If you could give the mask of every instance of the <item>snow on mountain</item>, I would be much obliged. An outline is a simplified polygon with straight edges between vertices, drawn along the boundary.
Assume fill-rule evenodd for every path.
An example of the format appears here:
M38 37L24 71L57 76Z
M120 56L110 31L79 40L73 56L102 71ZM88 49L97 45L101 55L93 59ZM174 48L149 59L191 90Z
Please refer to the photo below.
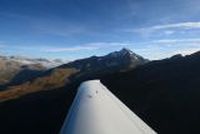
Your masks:
M145 64L148 60L134 53L131 50L124 48L122 50L113 52L107 55L103 56L94 56L87 58L74 61L69 63L63 66L67 66L72 67L85 72L86 71L94 72L94 71L98 72L102 72L100 73L107 71L111 72L125 70L129 69L134 68L139 65Z

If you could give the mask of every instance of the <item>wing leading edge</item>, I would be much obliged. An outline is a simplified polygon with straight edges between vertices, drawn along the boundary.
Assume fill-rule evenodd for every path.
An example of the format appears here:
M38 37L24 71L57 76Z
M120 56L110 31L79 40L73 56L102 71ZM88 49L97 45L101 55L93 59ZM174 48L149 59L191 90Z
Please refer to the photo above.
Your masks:
M82 83L79 87L78 92L70 109L69 113L62 127L60 134L156 134L156 132L152 129L135 114L115 96L98 80L91 80Z

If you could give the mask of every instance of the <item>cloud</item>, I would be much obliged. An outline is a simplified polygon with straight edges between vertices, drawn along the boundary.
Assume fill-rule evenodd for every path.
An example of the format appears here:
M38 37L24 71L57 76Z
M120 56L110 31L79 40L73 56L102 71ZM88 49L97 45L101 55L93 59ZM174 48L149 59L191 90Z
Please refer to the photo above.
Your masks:
M77 46L73 47L69 47L57 48L49 48L45 50L42 51L49 52L56 52L54 53L59 52L72 52L76 51L89 50L95 50L99 48L97 47L83 46Z
M144 29L152 31L158 30L169 29L176 29L177 28L184 29L188 30L186 29L200 29L200 22L184 22L182 23L169 24L163 25L158 25L147 28Z
M132 44L129 42L95 42L86 44L84 45L88 46L95 46L100 48L104 48L117 47L124 47L129 46Z
M190 38L186 39L167 39L155 40L147 42L142 42L143 46L142 48L137 48L135 51L143 56L148 58L152 60L154 60L166 58L170 57L176 54L180 54L185 55L191 54L197 51L200 51L200 38Z
M191 43L189 44L194 43L198 44L199 47L200 45L200 38L187 38L185 39L166 39L154 40L150 42L154 43L167 44L172 44L185 43L183 44L187 43Z
M65 47L61 47L47 48L41 50L44 52L50 52L54 53L65 52L70 52L85 51L96 50L100 49L113 48L118 48L130 46L132 44L127 43L113 42L93 42L91 43L83 44L76 46Z
M194 48L196 47L193 48L185 47L178 49L169 48L165 48L157 46L155 47L146 47L143 49L136 49L135 52L145 57L146 58L153 60L158 60L168 58L174 55L178 54L187 55L191 54L200 50L200 46L198 49L198 47Z
M140 35L147 36L164 35L168 35L168 36L176 33L183 34L190 31L194 32L192 31L196 30L200 30L200 21L196 21L198 22L185 22L169 24L159 25L155 25L150 27L146 27L134 29L128 29L122 30L126 32L139 33ZM154 34L155 33L157 34Z

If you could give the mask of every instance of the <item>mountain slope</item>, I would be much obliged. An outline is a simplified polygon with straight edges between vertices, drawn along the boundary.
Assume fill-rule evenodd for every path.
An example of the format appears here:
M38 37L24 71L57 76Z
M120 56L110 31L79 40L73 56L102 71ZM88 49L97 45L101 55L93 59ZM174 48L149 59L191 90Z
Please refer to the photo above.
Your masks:
M171 58L159 61L154 61L141 66L134 70L128 72L122 73L118 73L104 77L100 80L116 95L122 100L137 114L154 128L158 133L163 134L181 134L196 133L200 133L199 126L200 114L200 107L199 109L200 101L200 51L191 55L184 57L178 55Z
M70 83L70 80L67 78L69 77L77 72L75 69L66 69L58 68L60 69L55 69L50 73L47 75L33 79L32 81L27 81L24 83L19 85L13 86L9 86L8 89L5 90L0 92L0 102L12 99L15 99L24 95L25 95L36 92L41 91L56 89L64 86L69 83Z

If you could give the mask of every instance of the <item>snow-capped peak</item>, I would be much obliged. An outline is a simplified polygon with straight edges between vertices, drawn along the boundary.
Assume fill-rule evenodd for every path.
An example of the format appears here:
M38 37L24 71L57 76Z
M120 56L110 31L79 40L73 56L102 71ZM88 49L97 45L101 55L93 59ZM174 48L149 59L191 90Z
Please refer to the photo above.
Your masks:
M129 55L134 54L130 49L126 48L122 48L119 52L123 54L131 54Z
M123 48L119 51L116 51L109 54L108 55L108 56L113 57L125 57L123 56L128 57L135 59L139 59L137 58L142 57L138 55L131 51L131 50L127 48Z

